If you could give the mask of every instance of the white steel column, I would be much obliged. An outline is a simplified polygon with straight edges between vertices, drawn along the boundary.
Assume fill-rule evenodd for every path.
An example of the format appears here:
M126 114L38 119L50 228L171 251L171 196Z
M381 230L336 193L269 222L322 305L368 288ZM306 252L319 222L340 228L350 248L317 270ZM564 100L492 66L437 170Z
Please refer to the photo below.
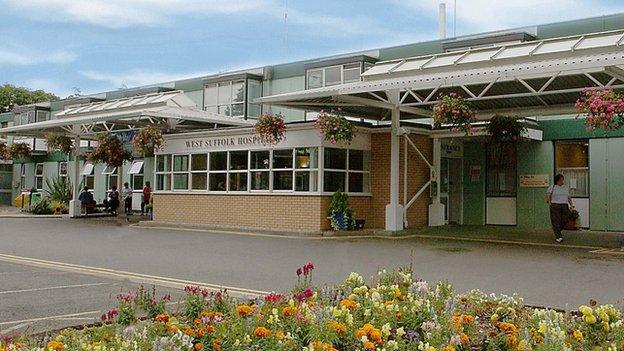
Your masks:
M79 126L74 126L74 131L75 135L74 140L74 158L73 181L73 192L72 199L69 205L70 217L79 217L81 214L81 210L80 201L78 200L81 189L80 188L80 165L81 143L80 133Z
M441 159L441 140L438 138L433 138L433 167L431 171L432 191L432 202L429 206L429 226L440 226L445 224L445 206L440 201L440 181Z
M403 207L399 202L400 165L400 139L399 135L400 131L400 105L399 90L391 90L386 92L389 100L393 105L391 116L391 147L390 186L390 203L386 206L385 229L389 231L399 231L404 229L403 216Z

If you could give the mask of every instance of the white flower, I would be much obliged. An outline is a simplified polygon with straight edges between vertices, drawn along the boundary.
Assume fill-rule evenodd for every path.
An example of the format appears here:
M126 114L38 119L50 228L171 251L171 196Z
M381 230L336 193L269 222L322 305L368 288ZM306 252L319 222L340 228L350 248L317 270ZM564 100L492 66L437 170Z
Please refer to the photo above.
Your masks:
M401 327L396 330L396 333L399 338L400 337L404 336L407 333L405 332L403 327Z

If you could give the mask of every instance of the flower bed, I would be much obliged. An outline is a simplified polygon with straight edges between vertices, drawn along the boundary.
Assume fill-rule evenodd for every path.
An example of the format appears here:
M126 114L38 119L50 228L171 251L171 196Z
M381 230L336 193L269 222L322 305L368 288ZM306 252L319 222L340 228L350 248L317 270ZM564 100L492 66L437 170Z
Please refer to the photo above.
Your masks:
M611 305L595 306L581 306L578 311L570 313L526 307L518 296L488 295L476 290L466 294L455 294L448 283L431 284L414 278L409 270L381 271L368 286L360 275L353 273L340 285L318 289L311 284L314 265L307 264L297 270L298 284L291 294L272 293L261 298L245 301L233 299L223 292L212 292L196 287L187 287L175 314L165 309L169 296L158 298L141 288L138 292L119 295L117 308L101 316L105 325L80 330L68 329L46 338L32 339L25 337L0 341L0 350L214 350L288 350L319 351L351 350L370 351L385 350L456 351L465 350L622 350L624 346L624 326L620 312ZM136 314L142 309L148 320L138 321Z

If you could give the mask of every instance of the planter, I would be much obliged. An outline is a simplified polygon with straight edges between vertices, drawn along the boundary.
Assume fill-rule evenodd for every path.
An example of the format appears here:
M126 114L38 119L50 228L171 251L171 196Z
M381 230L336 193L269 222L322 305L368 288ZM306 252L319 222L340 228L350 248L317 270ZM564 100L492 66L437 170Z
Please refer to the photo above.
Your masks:
M576 219L570 218L566 224L565 223L564 229L567 230L577 230Z

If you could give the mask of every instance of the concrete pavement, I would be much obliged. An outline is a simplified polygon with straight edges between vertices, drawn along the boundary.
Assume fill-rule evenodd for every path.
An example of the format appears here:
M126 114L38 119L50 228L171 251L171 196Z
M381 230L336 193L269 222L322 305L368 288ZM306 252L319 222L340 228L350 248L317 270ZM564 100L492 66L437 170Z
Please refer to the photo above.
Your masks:
M316 266L314 280L320 284L330 284L342 281L352 270L371 277L379 268L392 268L412 264L416 275L429 281L448 280L461 292L477 288L484 291L509 294L520 293L528 304L571 309L590 300L620 304L624 295L624 255L596 253L584 249L526 246L418 238L401 240L365 239L348 239L318 240L314 238L293 238L239 235L228 233L133 228L117 222L56 219L48 220L0 219L0 262L33 269L28 260L37 259L52 263L38 281L47 282L60 273L77 274L83 278L44 285L73 285L106 283L74 289L92 289L99 292L85 294L86 301L61 289L49 290L50 298L43 299L27 292L1 294L0 322L90 310L110 301L110 291L120 292L117 283L137 284L127 276L147 275L159 277L165 283L173 280L188 281L260 291L288 291L296 281L295 268L311 260ZM33 281L25 274L0 275L0 291L33 289ZM86 274L63 270L62 263L95 268ZM129 273L116 278L97 274L104 269ZM22 261L7 262L9 256L22 258ZM31 305L19 299L40 301ZM62 301L54 294L66 294ZM12 306L23 306L16 310ZM54 262L60 263L55 269Z

